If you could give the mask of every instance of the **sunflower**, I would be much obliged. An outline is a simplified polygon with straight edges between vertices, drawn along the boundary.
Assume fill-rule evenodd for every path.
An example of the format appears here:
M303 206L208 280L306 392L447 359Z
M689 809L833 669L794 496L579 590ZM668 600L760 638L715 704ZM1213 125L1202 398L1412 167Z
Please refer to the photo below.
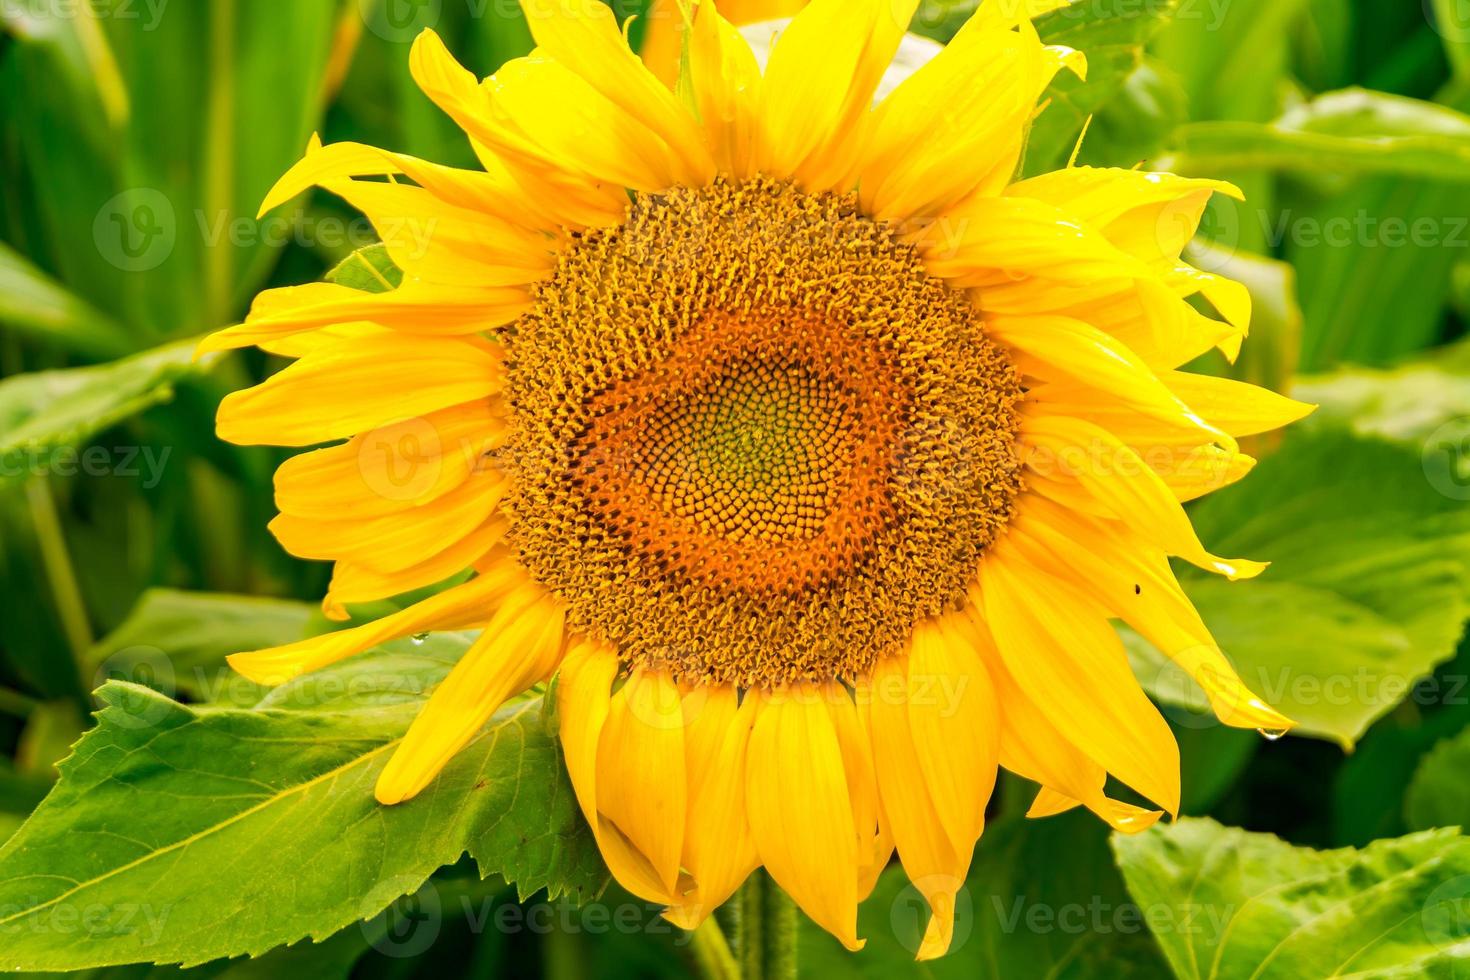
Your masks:
M324 282L263 293L244 323L211 336L208 350L255 345L294 363L221 404L218 433L236 444L330 445L291 459L277 472L275 535L293 555L336 562L326 612L451 581L431 597L366 625L231 659L244 676L276 685L390 639L437 629L479 628L478 639L432 695L381 774L377 799L395 805L420 794L508 698L553 678L561 743L577 799L615 877L692 929L760 866L819 924L856 950L856 909L894 853L932 910L920 957L942 954L999 765L1041 785L1032 816L1084 806L1121 831L1139 831L1180 804L1178 749L1167 724L1141 690L1110 620L1124 620L1191 674L1224 724L1277 731L1290 723L1244 687L1175 580L1170 555L1235 580L1264 566L1207 552L1180 503L1241 478L1253 465L1236 440L1299 419L1308 407L1246 384L1176 370L1210 349L1238 352L1251 306L1242 286L1180 260L1212 194L1237 195L1227 183L1085 166L1014 181L1038 98L1058 71L1085 71L1080 53L1042 43L1028 17L1062 4L985 2L946 48L874 103L916 0L817 0L782 28L765 65L710 2L691 13L675 87L663 85L630 50L609 8L588 0L525 3L537 49L482 82L455 62L432 32L416 41L410 66L421 89L467 133L484 170L459 170L363 145L317 142L268 196L267 210L316 185L339 195L373 220L404 280L381 294ZM1110 775L1151 807L1107 797Z

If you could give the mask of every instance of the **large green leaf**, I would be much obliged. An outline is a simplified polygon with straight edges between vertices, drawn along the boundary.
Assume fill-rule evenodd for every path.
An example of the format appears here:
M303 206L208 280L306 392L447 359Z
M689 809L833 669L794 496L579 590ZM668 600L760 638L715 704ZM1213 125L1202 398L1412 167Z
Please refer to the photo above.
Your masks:
M254 706L266 691L230 670L224 661L228 655L289 643L319 631L320 615L312 604L287 600L156 589L146 592L126 620L89 650L83 668L102 682L110 677L136 681L170 696L185 695L192 701Z
M1188 980L1296 980L1332 977L1464 977L1470 954L1470 921L1462 915L1470 890L1470 842L1449 830L1377 842L1362 850L1318 851L1285 843L1274 836L1223 827L1211 820L1187 819L1134 837L1115 836L1113 845L1133 900L1158 917L1154 932L1176 976Z
M1188 593L1246 683L1300 725L1295 731L1352 745L1369 724L1396 706L1434 666L1452 656L1470 610L1470 513L1460 501L1440 494L1426 479L1419 453L1405 447L1329 431L1292 436L1243 482L1209 497L1193 513L1200 535L1216 553L1270 561L1273 565L1255 581L1231 583L1189 572L1183 578ZM1180 673L1150 650L1141 656L1135 641L1136 666L1147 688L1165 700L1202 703Z
M537 696L505 707L421 797L389 809L373 799L373 784L425 697L471 642L468 636L452 634L396 643L286 685L253 710L185 707L145 687L113 681L102 688L99 723L64 764L58 787L0 853L0 969L65 970L143 961L189 965L225 957L256 954L309 936L319 940L377 913L401 895L415 892L434 870L469 852L484 874L502 873L526 895L539 889L588 896L602 888L606 875L579 814Z
M73 450L91 436L171 398L176 381L206 370L217 358L192 359L196 341L192 340L169 345L105 365L27 373L0 382L0 483L46 473L82 470L86 463L85 457L78 458Z
M927 917L923 900L898 865L887 870L860 911L859 934L868 941L864 951L850 955L828 935L804 920L800 945L802 974L814 977L888 977L908 975L961 978L988 977L1039 977L1110 980L1158 977L1164 969L1137 905L1130 901L1108 851L1106 826L1089 814L1076 812L1042 820L1009 819L987 830L978 847L970 873L958 897L954 939L948 956L916 967L914 959Z
M1119 130L1125 125L1143 130L1142 144L1153 143L1168 126L1168 115L1175 110L1171 95L1163 95L1156 75L1139 75L1147 42L1174 16L1178 0L1140 3L1129 0L1090 0L1066 6L1036 19L1036 27L1044 42L1080 50L1087 56L1088 70L1086 82L1065 71L1054 79L1041 99L1047 106L1034 122L1028 139L1024 172L1031 175L1058 169L1066 163L1089 117L1101 112L1132 83L1133 91L1125 113L1102 122L1104 145L1099 152L1118 153L1117 142L1136 147L1137 129L1124 140ZM1137 163L1137 159L1124 161L1088 156L1086 162ZM1161 120L1141 121L1142 110L1158 111Z
M1406 824L1415 830L1449 826L1470 827L1470 779L1465 778L1470 769L1470 728L1441 742L1422 760L1409 785L1404 801Z
M1388 369L1351 368L1300 378L1293 394L1320 406L1309 423L1346 425L1359 434L1391 440L1429 450L1436 433L1449 437L1461 432L1470 433L1470 426L1462 423L1470 414L1470 344L1460 343Z
M1353 175L1387 175L1421 177L1463 183L1470 181L1470 118L1454 110L1425 102L1356 89L1325 94L1294 108L1274 123L1236 122L1199 122L1180 128L1177 154L1166 162L1168 167L1183 172L1213 174L1241 169L1278 170L1338 178Z
M92 355L119 356L130 350L127 333L109 318L67 291L17 252L0 242L0 322L53 342L61 348Z

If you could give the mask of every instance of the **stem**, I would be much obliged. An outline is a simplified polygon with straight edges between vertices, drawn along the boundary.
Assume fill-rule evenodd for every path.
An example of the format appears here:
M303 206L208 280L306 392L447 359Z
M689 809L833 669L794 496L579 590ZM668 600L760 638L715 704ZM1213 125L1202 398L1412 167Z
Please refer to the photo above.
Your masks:
M766 980L794 980L797 976L797 945L798 914L794 902L768 876L763 874L766 884L764 933Z
M738 965L724 934L716 920L711 916L693 932L691 949L699 975L707 980L739 980L740 974Z
M746 980L793 980L797 975L797 940L798 914L795 904L764 871L757 871L742 887L738 895L740 931L739 953L742 977Z
M81 592L68 551L49 486L42 477L26 483L27 499L45 571L63 628L74 655L73 659L79 671L87 653L94 642Z
M40 704L36 700L18 692L0 686L0 712L22 719L28 718L32 711Z
M738 938L738 948L740 960L740 976L746 980L761 980L764 976L763 947L763 935L766 873L762 870L756 870L740 888L737 897L740 909L738 916L740 927Z

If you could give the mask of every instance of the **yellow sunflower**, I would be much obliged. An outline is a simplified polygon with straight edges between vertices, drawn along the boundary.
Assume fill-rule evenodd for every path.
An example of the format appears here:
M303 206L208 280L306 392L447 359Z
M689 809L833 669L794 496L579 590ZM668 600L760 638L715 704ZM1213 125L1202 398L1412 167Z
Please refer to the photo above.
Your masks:
M417 84L466 131L485 169L466 172L358 144L314 145L265 201L269 209L318 184L372 219L405 279L380 295L321 282L262 294L245 323L214 334L206 349L258 346L295 362L220 406L219 434L237 444L332 445L293 458L278 470L274 534L293 555L336 562L325 608L340 619L346 606L453 580L459 583L378 622L232 660L252 680L278 684L392 638L438 629L480 628L479 638L432 696L380 776L378 799L396 805L420 793L509 697L554 677L564 757L582 810L616 879L692 929L761 865L818 924L857 949L856 908L894 852L933 911L919 955L942 954L999 764L1041 785L1033 816L1084 806L1121 831L1138 831L1179 806L1179 764L1172 732L1136 682L1110 620L1123 619L1189 671L1226 725L1277 730L1290 724L1242 685L1172 575L1169 555L1236 579L1263 566L1207 552L1180 503L1242 477L1251 466L1236 440L1299 419L1308 407L1262 389L1176 370L1210 348L1237 351L1250 317L1246 290L1179 258L1218 182L1133 171L1079 168L1013 181L1039 97L1058 70L1084 71L1080 53L1042 44L1028 17L1061 3L985 3L947 47L874 103L917 0L816 0L781 30L765 66L709 2L692 14L676 86L664 86L629 49L609 9L591 0L526 2L537 50L479 81L426 32L411 52ZM1140 808L1104 795L1110 774L1158 808Z

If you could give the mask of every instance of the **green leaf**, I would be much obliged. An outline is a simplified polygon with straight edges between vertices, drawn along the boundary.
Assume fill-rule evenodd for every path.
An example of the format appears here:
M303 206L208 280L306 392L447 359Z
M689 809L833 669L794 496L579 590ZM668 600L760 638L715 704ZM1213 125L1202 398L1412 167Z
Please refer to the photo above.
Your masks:
M1111 980L1158 977L1165 971L1157 948L1148 935L1141 910L1129 898L1107 848L1107 827L1088 813L1075 812L1041 820L1010 819L989 828L979 843L969 875L956 900L955 934L948 956L917 966L913 960L928 917L923 901L899 866L889 868L860 910L859 935L868 941L865 950L850 955L834 939L804 919L799 944L802 975L825 978L920 976L961 979L980 977L1040 977Z
M194 361L193 354L198 340L187 340L104 365L27 373L0 382L0 483L61 469L56 454L62 450L72 450L95 434L172 398L175 382L203 372L218 359L210 356ZM68 465L74 469L79 461L73 458Z
M1189 572L1182 576L1185 589L1248 686L1299 724L1294 733L1331 739L1349 748L1372 722L1404 700L1416 682L1453 655L1470 609L1470 513L1460 501L1442 495L1426 480L1419 454L1404 447L1330 431L1292 436L1245 480L1202 501L1192 514L1201 537L1216 553L1271 561L1271 567L1254 581L1232 583ZM1203 699L1178 670L1133 639L1131 646L1140 678L1157 698L1195 706Z
M299 232L298 215L276 214L257 222L255 212L271 185L299 158L328 105L323 81L342 4L323 2L297 3L285 9L239 0L177 5L114 0L21 0L16 18L25 22L17 46L14 81L28 98L8 100L5 113L16 121L22 157L41 219L32 253L72 291L127 323L137 338L169 338L228 323L261 284L285 242L320 236L312 225Z
M1345 361L1383 365L1436 343L1442 331L1454 264L1470 245L1470 220L1464 212L1464 185L1381 176L1315 199L1300 200L1279 216L1276 234L1300 279L1305 315L1301 361L1308 370L1324 370Z
M1080 165L1131 168L1157 155L1172 139L1174 131L1188 119L1188 99L1173 72L1153 59L1146 56L1136 69L1124 79L1114 99L1095 113L1078 157ZM1054 163L1060 166L1066 160L1058 159Z
M125 331L110 319L67 291L16 251L0 242L0 322L51 342L61 348L91 355L114 357L127 353L131 346Z
M1273 123L1237 122L1198 122L1180 128L1175 155L1162 163L1162 168L1188 173L1211 174L1244 169L1276 170L1336 178L1354 175L1412 176L1461 183L1470 181L1470 116L1430 103L1355 88L1323 95L1292 110Z
M67 970L142 961L190 965L225 957L255 955L309 936L320 940L416 891L434 870L469 852L484 874L501 873L527 895L538 889L589 897L604 887L606 873L582 821L538 697L525 697L504 708L421 797L389 809L374 801L373 784L426 697L472 641L469 636L447 633L418 644L403 640L280 687L255 710L185 707L145 687L113 681L102 688L99 723L63 765L60 785L0 853L0 969Z
M306 602L153 588L144 594L126 620L89 651L83 667L101 683L109 678L136 681L170 696L185 695L192 701L249 707L255 705L268 691L229 670L224 659L229 655L293 642L318 632L320 618L315 606Z
M1470 893L1470 843L1451 830L1376 842L1363 850L1318 851L1288 844L1271 835L1250 833L1201 819L1185 819L1134 837L1115 836L1113 846L1132 897L1160 923L1153 930L1176 977L1192 980L1290 980L1331 977L1460 977L1470 933L1462 913Z
M1459 343L1389 369L1351 368L1300 378L1293 392L1295 396L1320 406L1308 422L1313 425L1330 424L1349 427L1357 433L1418 447L1425 446L1438 431L1445 429L1448 435L1461 428L1456 422L1470 416L1470 343Z
M1470 827L1470 781L1465 776L1470 770L1470 728L1451 738L1445 739L1426 755L1415 772L1407 790L1404 803L1405 819L1411 829L1419 830L1447 826Z
M325 276L326 281L371 293L389 292L402 284L403 273L393 262L385 245L377 243L358 250L348 257Z
M1036 19L1035 24L1043 42L1077 49L1087 55L1088 75L1086 83L1066 70L1058 74L1041 99L1048 106L1037 118L1029 134L1023 170L1028 176L1058 169L1067 162L1089 116L1100 112L1124 91L1131 80L1144 91L1135 91L1129 111L1135 113L1142 99L1160 98L1157 88L1149 91L1149 78L1135 76L1143 65L1144 47L1175 14L1178 0L1142 3L1131 0L1094 0L1064 7ZM1115 136L1121 114L1104 125L1105 136ZM1167 128L1167 122L1150 122L1150 126Z
M1157 57L1177 74L1187 94L1193 120L1228 119L1265 121L1279 112L1288 50L1288 28L1303 17L1306 0L1233 0L1229 4L1185 3L1166 30L1161 33L1155 46Z

